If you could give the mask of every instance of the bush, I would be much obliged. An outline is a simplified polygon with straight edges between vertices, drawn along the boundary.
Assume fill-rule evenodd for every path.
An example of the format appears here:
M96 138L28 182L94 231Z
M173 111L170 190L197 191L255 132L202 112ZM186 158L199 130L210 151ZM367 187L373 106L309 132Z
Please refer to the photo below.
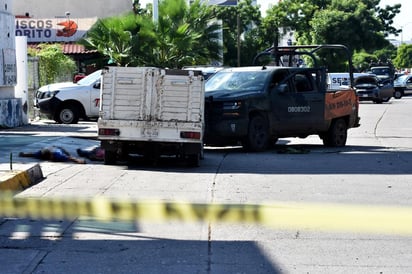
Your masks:
M74 61L69 57L63 54L62 50L62 46L59 44L41 44L35 49L29 49L29 55L33 56L37 56L39 59L39 85L41 86L52 83L57 82L68 81L72 81L74 72L76 71L76 65Z

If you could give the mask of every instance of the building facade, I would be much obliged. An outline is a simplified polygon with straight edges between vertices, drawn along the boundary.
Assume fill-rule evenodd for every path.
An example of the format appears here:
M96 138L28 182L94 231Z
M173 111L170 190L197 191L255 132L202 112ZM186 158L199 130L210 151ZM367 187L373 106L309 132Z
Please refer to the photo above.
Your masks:
M64 18L69 12L71 18L95 18L93 17L101 18L119 15L125 12L132 10L132 0L69 0L14 0L12 13L17 16L24 16L34 18Z
M47 43L57 43L62 44L62 50L65 55L69 56L75 61L77 68L72 75L62 75L61 78L65 81L86 75L100 68L104 62L101 55L95 50L87 50L82 46L77 43L97 21L99 19L123 14L133 10L132 0L72 0L68 1L62 0L14 0L12 10L14 25L14 35L17 37L23 36L27 38L28 47L32 48L36 48L38 44ZM28 63L29 71L28 92L31 98L39 86L38 60L34 60L30 58ZM29 109L32 110L31 101L29 99Z
M42 43L60 43L73 46L65 47L69 54L76 56L91 55L87 52L81 52L75 44L99 18L102 18L119 15L132 10L132 0L72 0L68 1L60 0L0 0L0 23L2 27L0 34L0 65L1 69L0 78L0 128L10 128L19 126L26 123L28 109L27 96L28 91L26 85L19 83L20 68L27 67L27 51L22 51L25 58L20 58L20 50L16 50L16 41L19 41L19 49L23 39L25 44Z

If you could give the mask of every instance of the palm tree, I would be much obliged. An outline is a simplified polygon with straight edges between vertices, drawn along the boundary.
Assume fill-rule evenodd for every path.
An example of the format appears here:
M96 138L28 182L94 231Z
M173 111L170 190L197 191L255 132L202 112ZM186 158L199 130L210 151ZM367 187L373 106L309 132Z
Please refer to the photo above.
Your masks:
M110 60L109 62L120 66L126 66L130 64L133 59L131 54L132 50L133 30L137 28L137 23L134 15L126 15L128 16L116 17L112 17L98 20L88 32L87 35L80 43L84 44L88 48L95 49Z
M153 66L175 68L180 68L185 65L206 64L221 57L221 47L218 39L220 26L213 19L212 13L209 7L198 0L188 6L185 0L164 0L159 3L159 20L153 23L149 13L136 14L132 12L125 15L98 20L81 43L88 48L97 50L117 65L124 66L130 65L139 66Z
M219 61L223 59L223 41L221 36L222 34L222 26L216 18L211 6L201 4L200 0L197 0L191 4L187 12L188 18L187 20L193 29L197 32L203 34L196 41L193 47L192 52L197 55L196 59L198 63L203 64L210 63L211 60L219 60Z

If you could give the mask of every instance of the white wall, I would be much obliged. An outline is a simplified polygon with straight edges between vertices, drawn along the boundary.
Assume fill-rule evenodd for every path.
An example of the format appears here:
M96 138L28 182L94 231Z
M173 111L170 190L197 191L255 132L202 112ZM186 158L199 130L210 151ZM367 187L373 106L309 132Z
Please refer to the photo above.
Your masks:
M77 18L87 18L96 17L103 18L121 14L132 10L132 0L15 0L13 4L13 15L24 15L27 13L34 18L53 18L63 16L63 18L68 10L70 13L70 17Z
M14 97L14 86L16 83L16 72L15 49L14 22L14 19L11 13L13 1L9 0L0 0L0 26L1 30L0 35L0 70L2 74L0 76L0 99L6 98L6 99Z
M0 78L0 128L16 127L22 124L22 102L21 98L14 98L14 88L17 79L15 51L14 19L12 12L13 0L0 0L0 30L1 28L0 37L0 70L2 74Z

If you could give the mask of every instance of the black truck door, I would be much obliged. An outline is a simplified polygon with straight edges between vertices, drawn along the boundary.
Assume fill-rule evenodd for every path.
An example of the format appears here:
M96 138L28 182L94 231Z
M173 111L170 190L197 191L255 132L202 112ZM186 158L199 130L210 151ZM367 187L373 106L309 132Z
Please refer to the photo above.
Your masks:
M324 95L319 86L316 75L316 70L312 69L297 69L295 70L283 71L283 75L288 72L288 76L283 78L279 85L271 90L272 117L274 124L274 130L287 133L302 133L302 135L313 131L317 128L322 127L324 119ZM282 71L275 72L274 83L276 78L281 78L275 73L282 73Z

